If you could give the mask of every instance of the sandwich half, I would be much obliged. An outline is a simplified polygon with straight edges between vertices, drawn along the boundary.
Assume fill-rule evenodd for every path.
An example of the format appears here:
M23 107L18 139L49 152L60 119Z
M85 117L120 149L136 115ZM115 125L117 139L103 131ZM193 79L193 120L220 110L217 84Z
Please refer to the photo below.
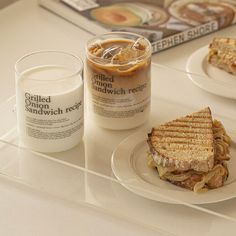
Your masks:
M214 38L212 42L210 43L209 48L208 58L208 62L214 66L224 70L229 73L236 75L236 39L230 38Z
M220 122L212 119L211 111L209 107L206 108L192 114L166 123L152 129L151 133L148 134L148 142L150 149L148 157L148 165L157 169L160 178L168 181L178 186L183 187L198 192L204 191L222 186L225 182L228 176L228 170L226 161L230 159L229 152L229 147L231 143L231 138L227 135L223 126Z

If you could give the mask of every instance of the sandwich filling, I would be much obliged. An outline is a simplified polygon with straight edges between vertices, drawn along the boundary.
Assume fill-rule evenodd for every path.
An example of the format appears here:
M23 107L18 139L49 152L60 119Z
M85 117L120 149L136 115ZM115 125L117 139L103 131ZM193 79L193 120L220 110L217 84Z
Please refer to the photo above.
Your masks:
M228 170L226 162L230 159L229 152L229 148L231 143L231 139L227 134L221 122L214 120L208 128L204 125L205 128L197 129L198 128L192 129L192 127L197 122L200 128L199 116L206 113L206 117L212 120L209 107L208 110L203 110L186 117L179 119L179 121L185 121L185 124L189 123L191 131L187 129L178 136L177 133L169 135L172 139L167 139L167 135L159 134L166 131L167 127L176 127L176 120L163 125L164 128L159 128L153 129L149 135L148 142L150 149L148 157L148 166L156 168L160 178L181 187L189 189L195 192L201 192L222 186L228 177ZM192 117L198 117L198 121L194 123ZM179 136L184 137L184 142L179 139ZM190 135L185 136L186 133L192 135L192 139L189 139ZM186 120L187 117L191 117L191 122ZM199 132L193 139L195 133L196 133ZM166 140L170 140L169 144ZM181 159L181 155L185 157ZM211 138L213 142L211 144ZM183 128L183 126L178 125Z

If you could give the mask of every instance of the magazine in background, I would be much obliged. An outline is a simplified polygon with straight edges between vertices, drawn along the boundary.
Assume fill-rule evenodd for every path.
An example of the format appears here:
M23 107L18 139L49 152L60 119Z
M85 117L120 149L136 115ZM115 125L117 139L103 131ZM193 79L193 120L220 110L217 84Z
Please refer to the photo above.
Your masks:
M126 31L140 34L148 38L152 44L153 48L153 52L157 52L213 32L230 25L236 23L236 1L232 0L143 0L131 0L127 1L123 0L61 0L41 0L40 4L56 12L74 23L76 22L82 28L95 34L102 33L109 31ZM49 6L49 2L53 2L61 5L61 10L56 9L56 6ZM63 7L67 10L68 14L62 11ZM75 13L77 13L78 21L76 19ZM72 11L70 18L69 11Z

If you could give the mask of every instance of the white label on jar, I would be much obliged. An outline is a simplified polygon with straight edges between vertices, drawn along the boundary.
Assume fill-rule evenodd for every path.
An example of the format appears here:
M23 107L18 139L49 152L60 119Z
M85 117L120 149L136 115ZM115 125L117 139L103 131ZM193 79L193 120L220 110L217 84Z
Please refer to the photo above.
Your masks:
M137 68L119 72L119 69L106 67L102 68L87 60L87 80L90 93L90 97L92 101L92 110L101 126L113 129L124 129L134 127L141 124L148 119L150 108L151 81L150 78L150 62L145 63L140 63Z
M17 107L18 129L21 140L25 145L39 151L48 152L52 152L65 150L75 145L81 140L83 133L83 84L76 79L71 83L67 80L59 82L45 79L45 81L37 81L36 77L40 75L48 75L57 69L57 73L65 72L65 68L55 67L42 67L40 68L35 68L25 73L18 79L17 88ZM32 81L32 75L34 76Z
M95 74L92 79L91 88L93 90L93 94L94 112L99 115L106 117L117 118L125 118L134 117L138 113L143 112L149 104L150 100L150 95L149 91L150 89L149 85L149 81L144 81L138 85L135 79L131 78L132 84L127 89L127 85L122 85L120 78L108 77L104 75L99 74ZM126 79L127 81L130 79Z
M26 124L26 132L28 136L33 138L53 140L54 139L63 139L69 137L80 129L83 123L78 121L82 118L80 112L82 104L82 101L78 101L73 104L61 105L57 104L55 101L56 98L51 96L45 97L38 95L34 95L29 93L25 93L25 108L26 114L25 118Z

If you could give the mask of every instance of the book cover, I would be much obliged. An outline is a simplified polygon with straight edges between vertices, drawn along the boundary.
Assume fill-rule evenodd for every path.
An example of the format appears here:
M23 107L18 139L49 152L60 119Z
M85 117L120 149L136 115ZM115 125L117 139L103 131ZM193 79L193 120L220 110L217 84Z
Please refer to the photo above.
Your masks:
M137 33L142 35L149 39L153 47L154 53L174 46L210 33L235 23L236 21L236 0L157 0L98 0L40 0L41 5L53 11L82 28L94 34L98 34L110 31L124 31Z

